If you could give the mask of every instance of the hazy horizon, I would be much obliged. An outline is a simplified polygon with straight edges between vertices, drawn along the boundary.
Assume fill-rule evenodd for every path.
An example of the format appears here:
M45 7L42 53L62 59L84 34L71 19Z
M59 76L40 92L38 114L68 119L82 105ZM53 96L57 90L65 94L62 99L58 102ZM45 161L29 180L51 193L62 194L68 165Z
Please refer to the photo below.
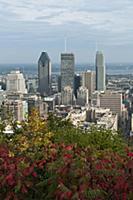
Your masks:
M133 62L109 62L104 64L109 65L118 65L118 67L122 65L133 65ZM0 65L6 65L4 66L9 65L7 66L12 65L38 65L38 63L32 63L28 62L30 63L26 62L28 63L0 63ZM79 62L80 63L75 63L75 65L94 65L95 67L95 63L91 63ZM62 63L57 62L59 63L52 63L52 65L59 65Z
M24 62L16 63L18 62L14 63L9 63L11 62L7 63L9 62L5 63L0 63L0 65L38 65L38 62L30 63L32 62L22 63ZM117 61L119 62L107 62L104 64L109 65L118 65L119 66L129 64L129 65L133 65L133 62L121 62ZM83 65L81 64L86 65L95 65L95 62L79 62L77 63L76 61L75 65ZM60 62L52 62L52 65L59 65L62 63Z

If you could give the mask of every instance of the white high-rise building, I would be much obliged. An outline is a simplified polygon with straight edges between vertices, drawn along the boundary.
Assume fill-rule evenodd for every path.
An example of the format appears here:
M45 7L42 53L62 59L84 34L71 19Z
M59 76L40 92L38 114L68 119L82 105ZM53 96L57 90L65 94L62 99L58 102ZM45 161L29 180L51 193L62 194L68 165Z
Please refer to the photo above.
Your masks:
M89 70L85 72L82 74L82 86L87 88L88 90L89 97L91 97L92 93L95 91L96 83L96 75L94 71L89 71Z
M61 91L65 89L64 88L68 86L72 88L73 91L74 87L74 71L75 65L74 54L70 53L62 53L61 56Z
M105 72L106 74L105 69L105 61L103 53L101 51L97 51L96 56L96 90L103 91L105 91L106 87L106 82L105 84L106 80L106 77Z
M77 105L84 106L88 104L89 103L88 98L89 94L88 96L88 89L85 87L82 86L78 89L77 94Z
M64 105L72 105L73 103L73 91L71 87L70 86L66 86L62 91L61 96L63 106Z
M25 79L22 73L18 70L16 71L12 71L7 75L6 80L6 88L7 92L12 93L19 93L26 94L27 92L25 81Z
M47 53L48 52L42 52L42 53L39 59L38 64L38 76L39 82L38 91L40 92L41 96L46 96L50 95L51 91L51 62L49 57Z

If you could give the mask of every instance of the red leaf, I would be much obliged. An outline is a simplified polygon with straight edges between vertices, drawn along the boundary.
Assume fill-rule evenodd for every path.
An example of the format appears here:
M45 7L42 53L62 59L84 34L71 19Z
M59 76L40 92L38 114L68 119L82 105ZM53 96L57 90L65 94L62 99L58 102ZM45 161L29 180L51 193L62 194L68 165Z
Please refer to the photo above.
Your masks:
M35 171L34 173L33 171L32 176L36 178L37 177L37 173Z
M129 157L133 157L133 152L128 152L127 154Z
M10 174L5 177L7 178L5 178L8 184L8 185L13 186L15 184L15 180L14 179L13 174L10 173Z
M62 157L64 157L64 159L71 159L72 157L72 155L70 154L66 154Z
M26 187L24 186L22 186L21 191L23 193L27 193L28 191Z
M71 151L73 148L73 146L71 145L69 145L65 147L66 150Z

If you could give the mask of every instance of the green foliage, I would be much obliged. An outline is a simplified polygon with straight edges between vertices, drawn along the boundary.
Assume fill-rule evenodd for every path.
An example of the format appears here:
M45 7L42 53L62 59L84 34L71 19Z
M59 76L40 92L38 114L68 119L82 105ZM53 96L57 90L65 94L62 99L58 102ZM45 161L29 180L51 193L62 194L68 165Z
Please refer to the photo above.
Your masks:
M42 119L36 110L33 110L32 114L24 121L20 123L13 121L11 123L14 134L9 137L4 134L5 124L1 122L0 127L0 180L3 184L0 184L0 198L4 200L7 195L8 199L18 200L16 199L35 200L52 200L56 199L63 200L112 200L116 199L120 200L133 199L133 191L132 187L133 183L133 175L132 171L133 167L133 154L132 150L120 135L109 130L93 127L89 131L84 131L73 126L70 121L55 117L54 115L50 114L47 121Z
M46 121L45 121L41 118L36 110L33 110L31 116L29 116L26 120L21 123L18 124L18 123L14 121L12 124L12 129L13 127L14 134L9 137L11 138L8 138L8 144L13 154L18 155L22 155L29 156L33 159L38 159L42 157L43 151L45 148L45 146L48 146L51 142L52 133L48 131ZM18 127L19 124L19 129Z
M110 130L106 130L101 128L91 127L91 129L90 130L85 132L83 130L70 126L72 127L66 128L68 127L60 127L56 132L53 137L53 141L57 143L62 142L66 144L76 144L80 147L90 147L97 150L101 151L106 149L110 149L114 151L115 152L123 153L125 152L125 148L127 145L123 138L118 134L116 132L115 134Z
M73 127L72 123L68 120L63 119L60 117L56 117L54 114L50 113L48 117L47 123L48 127L49 130L55 132L56 132L63 129L68 129Z
M105 199L107 200L108 199L108 195L104 190L94 189L88 189L86 192L86 198L89 200L89 199L94 200L98 198Z
M3 144L7 142L7 138L5 134L4 133L6 125L4 122L0 121L0 144Z

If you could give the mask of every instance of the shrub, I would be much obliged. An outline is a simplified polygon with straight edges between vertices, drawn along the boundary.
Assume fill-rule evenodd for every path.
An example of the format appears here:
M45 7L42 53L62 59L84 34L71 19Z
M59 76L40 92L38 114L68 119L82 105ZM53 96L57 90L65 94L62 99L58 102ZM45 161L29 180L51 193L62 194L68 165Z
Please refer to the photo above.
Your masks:
M133 200L133 153L132 148L128 146L121 136L113 134L111 130L97 129L94 126L90 131L84 132L79 129L74 128L69 121L63 121L52 116L49 117L48 121L43 121L35 110L32 115L25 121L21 123L21 127L18 132L17 123L13 122L12 124L14 132L14 135L7 137L3 135L3 126L1 126L0 141L0 199L5 200L53 200L57 199L58 200Z

